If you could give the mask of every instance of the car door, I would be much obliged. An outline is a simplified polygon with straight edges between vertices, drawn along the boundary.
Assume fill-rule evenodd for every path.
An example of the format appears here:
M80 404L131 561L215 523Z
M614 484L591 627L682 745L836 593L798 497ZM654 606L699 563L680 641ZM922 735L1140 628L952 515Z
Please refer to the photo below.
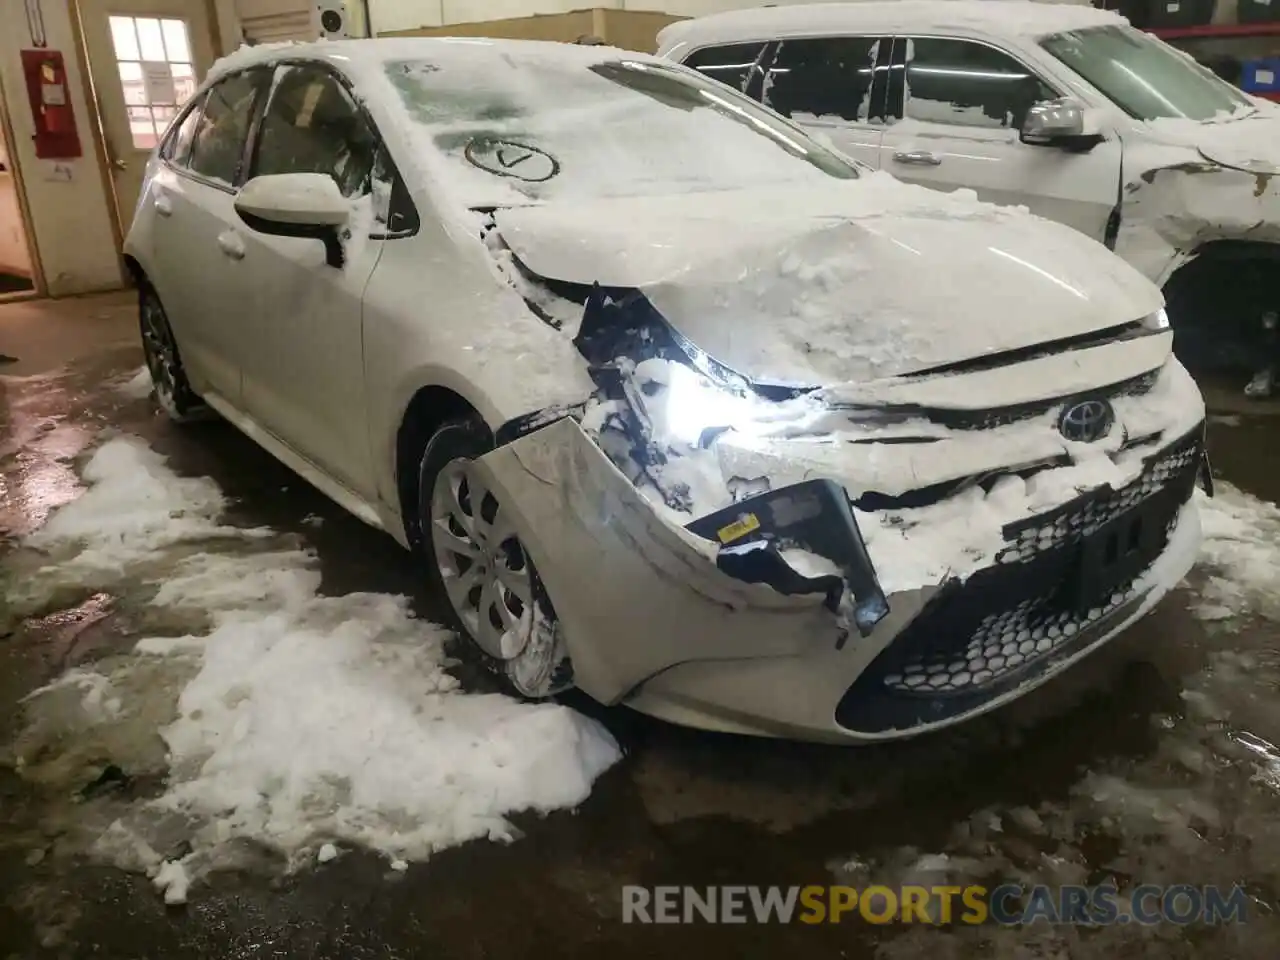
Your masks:
M245 247L244 262L252 279L252 340L243 375L243 407L253 419L326 474L362 496L372 496L363 359L362 298L383 246L385 230L375 219L373 188L375 162L381 154L376 131L339 76L324 64L308 63L280 66L252 150L251 176L290 173L319 173L331 176L351 203L352 214L342 241L345 262L337 267L328 265L324 243L318 240L258 233L242 222L235 230Z
M817 136L828 138L837 149L875 168L880 165L880 146L884 128L890 41L874 35L787 39L777 42L766 58L760 95L764 103Z
M889 117L881 147L881 166L898 178L938 189L973 188L982 199L1004 204L1023 204L1038 214L1073 227L1100 241L1106 238L1109 218L1117 205L1122 146L1114 135L1085 152L1023 143L1019 133L1028 109L1036 103L1064 95L1014 55L984 42L957 37L921 36L895 39L889 85Z
M243 249L236 243L234 197L244 170L247 139L253 116L270 78L270 70L254 69L233 74L219 81L194 102L166 137L152 185L141 202L153 204L154 226L152 279L169 316L188 373L199 393L213 394L236 406L240 400L241 370L248 333L246 311L249 304L248 273L242 263Z

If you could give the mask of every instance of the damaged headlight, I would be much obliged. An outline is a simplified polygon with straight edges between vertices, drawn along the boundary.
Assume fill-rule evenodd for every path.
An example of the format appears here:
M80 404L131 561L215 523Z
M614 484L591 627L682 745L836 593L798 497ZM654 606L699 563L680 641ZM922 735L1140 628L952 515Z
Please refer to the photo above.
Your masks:
M760 403L744 392L735 392L732 386L718 383L694 368L679 362L653 358L640 362L622 381L623 392L628 404L640 420L645 435L658 444L679 444L696 447L706 447L721 433L731 429L741 430L752 423Z
M750 421L753 403L750 399L712 381L691 367L676 363L667 363L665 367L664 427L671 438L695 446L703 446L708 437L728 429L739 429Z

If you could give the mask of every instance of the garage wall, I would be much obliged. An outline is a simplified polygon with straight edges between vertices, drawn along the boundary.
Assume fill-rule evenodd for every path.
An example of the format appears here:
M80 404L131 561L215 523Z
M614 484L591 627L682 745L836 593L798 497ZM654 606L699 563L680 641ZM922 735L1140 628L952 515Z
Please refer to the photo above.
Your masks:
M230 49L239 44L241 36L255 43L274 42L284 40L309 40L315 38L315 16L316 0L214 0L231 12L230 18L219 11L219 21L225 35L236 34L236 40ZM367 37L363 0L344 0L349 35L353 37Z
M466 36L571 42L585 35L597 36L611 45L631 50L650 52L656 51L656 35L661 29L679 18L670 14L648 11L624 11L602 7L561 14L545 14L492 21L478 21L438 26L422 26L408 30L379 32L381 36Z
M376 33L426 26L431 27L461 23L529 17L536 15L563 14L589 7L641 12L658 12L680 17L700 16L732 9L764 5L768 2L783 5L814 0L369 0L373 27Z
M22 0L0 0L0 80L14 137L12 160L22 172L34 229L34 240L44 272L49 295L59 296L116 288L123 282L105 186L95 152L79 52L74 43L68 6L65 0L41 0L48 47L64 52L69 76L68 92L76 119L78 133L84 155L77 159L61 161L37 160L32 139L34 124L27 98L19 51L32 46Z

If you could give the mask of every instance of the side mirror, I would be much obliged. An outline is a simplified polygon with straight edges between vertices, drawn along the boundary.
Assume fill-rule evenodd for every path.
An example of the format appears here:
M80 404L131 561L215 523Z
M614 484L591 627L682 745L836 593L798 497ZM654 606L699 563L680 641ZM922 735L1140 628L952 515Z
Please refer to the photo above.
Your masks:
M344 256L339 234L340 229L347 224L351 211L349 201L343 197L335 181L327 175L312 173L292 173L258 176L245 183L234 203L235 209L247 226L264 234L322 240L325 245L327 265L339 268L343 266Z
M1022 125L1021 138L1025 143L1049 145L1056 142L1080 137L1085 134L1085 111L1081 104L1069 99L1059 99L1035 104L1029 109Z

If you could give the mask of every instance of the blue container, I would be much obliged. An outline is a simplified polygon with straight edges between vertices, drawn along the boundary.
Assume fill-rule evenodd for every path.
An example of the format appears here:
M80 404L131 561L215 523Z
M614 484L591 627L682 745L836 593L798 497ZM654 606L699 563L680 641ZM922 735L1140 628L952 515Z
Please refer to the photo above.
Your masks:
M1243 61L1240 87L1246 92L1259 94L1280 92L1280 58L1272 58Z

